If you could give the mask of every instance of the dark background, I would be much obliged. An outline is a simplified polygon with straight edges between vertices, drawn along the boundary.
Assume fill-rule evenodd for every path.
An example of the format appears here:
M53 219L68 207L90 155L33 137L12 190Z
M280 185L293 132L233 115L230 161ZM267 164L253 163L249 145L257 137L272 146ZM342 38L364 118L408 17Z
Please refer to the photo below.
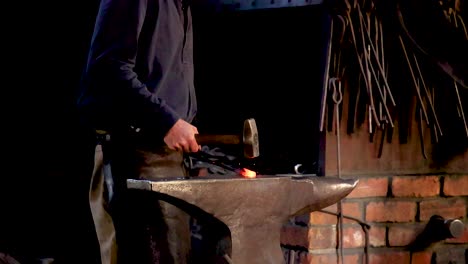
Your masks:
M237 11L235 12L224 11L196 14L194 18L195 33L195 80L199 105L198 118L198 126L200 133L241 133L244 119L255 118L258 127L260 146L260 155L257 160L259 172L263 174L294 173L294 164L304 164L305 173L316 173L319 150L319 127L318 123L327 34L326 14L322 6L316 6Z
M2 169L0 180L0 251L20 257L21 263L35 263L31 260L40 257L56 256L65 249L76 258L77 263L88 254L92 254L93 244L88 240L93 231L89 226L90 220L86 206L87 194L83 192L87 184L73 173L77 169L72 165L77 157L77 143L76 116L74 110L75 97L91 34L98 1L92 0L83 1L28 1L16 2L13 7L4 9L10 14L3 37L4 71L2 90Z

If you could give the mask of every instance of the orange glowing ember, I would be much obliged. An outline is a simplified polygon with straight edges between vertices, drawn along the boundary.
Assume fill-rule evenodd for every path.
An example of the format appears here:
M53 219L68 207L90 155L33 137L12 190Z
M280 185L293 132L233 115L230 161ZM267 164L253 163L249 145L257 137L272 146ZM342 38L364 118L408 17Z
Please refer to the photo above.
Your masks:
M256 176L256 172L245 168L244 167L241 171L241 175L247 178L255 178Z

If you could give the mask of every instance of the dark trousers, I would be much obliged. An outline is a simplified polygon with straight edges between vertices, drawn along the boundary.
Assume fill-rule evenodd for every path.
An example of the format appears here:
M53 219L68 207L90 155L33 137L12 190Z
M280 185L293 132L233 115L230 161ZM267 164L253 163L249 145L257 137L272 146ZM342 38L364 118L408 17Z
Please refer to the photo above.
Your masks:
M126 180L129 178L155 180L162 178L183 177L187 174L183 165L183 154L162 146L142 147L129 140L121 140L118 136L116 140L100 142L95 149L94 167L89 196L90 204L100 248L102 264L122 264L169 263L182 264L188 263L191 242L190 237L189 215L174 205L161 201L156 200L153 193L137 190L130 190L126 188Z

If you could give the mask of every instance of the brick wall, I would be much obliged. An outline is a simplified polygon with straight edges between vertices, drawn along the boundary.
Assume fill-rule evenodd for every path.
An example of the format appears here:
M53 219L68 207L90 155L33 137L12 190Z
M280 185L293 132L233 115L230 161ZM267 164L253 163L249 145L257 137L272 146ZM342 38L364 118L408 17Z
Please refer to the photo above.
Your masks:
M421 145L415 122L411 122L407 142L400 142L399 137L395 136L393 142L385 142L382 155L378 157L378 140L370 141L366 123L351 134L346 133L346 128L343 121L338 135L332 131L325 134L324 171L326 177L338 177L338 150L341 154L340 173L341 177L356 178L360 180L356 189L341 202L343 213L346 217L343 222L343 255L345 264L365 263L376 264L449 264L468 264L468 150L455 155L447 156L447 162L441 163L436 162L436 150L428 135L424 140L427 157L422 156ZM281 240L287 263L314 264L340 263L339 230L337 211L337 204L319 211L296 217L284 225ZM421 251L412 251L408 248L425 227L432 215L439 215L447 219L461 219L465 225L464 233L460 238L443 240L433 244ZM337 146L337 136L340 136L341 146ZM399 126L395 126L394 134L398 135ZM345 121L348 115L345 110L343 116ZM345 93L344 106L347 102Z
M359 177L360 181L356 189L342 201L342 208L344 216L343 229L343 242L344 264L362 263L380 264L385 263L412 263L416 264L431 263L467 263L468 249L468 180L468 174L440 174L436 175L418 175L414 176L398 175ZM283 227L281 241L288 263L314 264L329 263L339 263L337 259L340 252L338 245L338 233L337 216L332 214L337 212L337 203L323 210L300 216L293 219ZM439 215L447 219L461 219L465 224L465 231L461 237L448 239L434 243L423 251L413 252L407 248L422 231L432 215ZM362 228L365 224L369 225L370 229Z
M432 125L423 124L419 132L417 117L417 100L411 85L400 80L395 82L394 92L400 93L395 111L400 114L394 116L394 127L391 134L380 128L374 128L370 134L367 111L362 124L354 124L350 133L347 120L356 120L355 108L350 107L350 90L345 80L338 130L334 127L325 129L321 143L324 148L319 163L319 172L328 177L348 177L360 179L358 187L341 202L343 213L348 217L343 224L343 251L345 264L363 263L380 264L414 264L437 263L468 264L468 138L454 109L453 91L447 84L436 90L438 102L435 106L444 134L436 140L433 136ZM338 246L340 226L337 222L337 203L321 212L316 212L291 219L283 228L281 239L287 263L313 264L339 263L340 251ZM448 239L434 244L422 251L412 252L407 248L421 232L433 215L463 220L465 227L464 235L456 239ZM326 113L325 120L336 122L336 117ZM461 96L468 99L468 90L463 90Z

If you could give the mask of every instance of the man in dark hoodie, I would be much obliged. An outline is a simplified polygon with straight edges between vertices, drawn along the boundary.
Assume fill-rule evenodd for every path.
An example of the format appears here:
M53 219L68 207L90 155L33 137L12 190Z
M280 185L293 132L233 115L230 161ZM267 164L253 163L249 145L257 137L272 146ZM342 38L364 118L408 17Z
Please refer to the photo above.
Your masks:
M88 172L92 175L90 193L90 204L100 246L102 263L129 263L133 264L150 263L187 263L190 251L189 216L177 207L154 199L148 194L126 190L126 178L154 180L169 177L180 177L187 176L183 163L183 153L199 151L199 146L194 136L199 132L192 123L197 109L194 85L192 22L190 7L187 0L102 0L100 4L78 101L80 115L85 134L89 135L88 155L90 166Z

